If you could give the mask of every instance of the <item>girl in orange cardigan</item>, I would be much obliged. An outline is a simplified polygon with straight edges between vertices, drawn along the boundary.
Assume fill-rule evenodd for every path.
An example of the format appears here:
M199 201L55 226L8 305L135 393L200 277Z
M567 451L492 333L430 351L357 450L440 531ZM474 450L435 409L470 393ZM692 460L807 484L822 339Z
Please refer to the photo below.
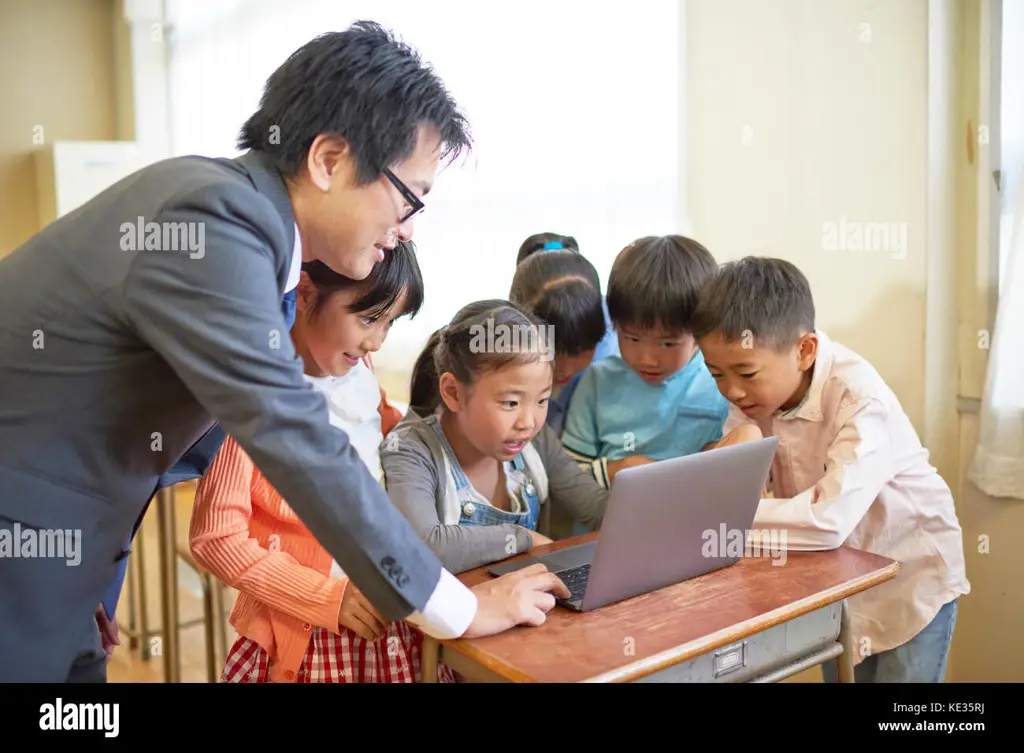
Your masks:
M223 682L414 682L420 680L419 663L422 635L403 622L386 624L233 439L229 436L198 488L190 528L190 550L199 565L240 593L229 620L241 636L229 651L222 677ZM379 445L402 416L387 400L369 365L369 354L380 348L395 318L418 312L423 296L422 278L411 245L400 244L361 282L342 277L317 261L303 265L291 338L304 363L307 380L327 398L331 422L343 429L373 476L382 480Z

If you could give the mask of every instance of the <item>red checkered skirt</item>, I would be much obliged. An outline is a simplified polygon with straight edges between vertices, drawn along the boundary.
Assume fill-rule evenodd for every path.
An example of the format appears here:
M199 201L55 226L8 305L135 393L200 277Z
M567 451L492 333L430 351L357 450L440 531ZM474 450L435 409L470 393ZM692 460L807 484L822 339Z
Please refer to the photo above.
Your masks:
M295 677L296 683L410 683L422 681L421 664L423 633L404 621L391 623L385 635L375 641L368 641L349 629L339 634L324 628L316 628L312 631L309 646ZM267 651L250 639L242 637L236 641L228 655L220 682L257 683L270 682L271 659ZM456 682L453 671L443 663L438 666L438 682Z

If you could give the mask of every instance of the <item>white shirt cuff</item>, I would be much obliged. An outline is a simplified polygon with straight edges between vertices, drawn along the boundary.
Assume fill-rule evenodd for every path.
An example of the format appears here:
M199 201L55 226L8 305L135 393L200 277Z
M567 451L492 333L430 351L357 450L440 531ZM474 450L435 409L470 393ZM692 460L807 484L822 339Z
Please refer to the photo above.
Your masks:
M415 626L431 637L440 640L455 639L464 634L471 624L476 614L478 604L475 594L446 569L441 569L441 576L422 613L416 611L405 620Z

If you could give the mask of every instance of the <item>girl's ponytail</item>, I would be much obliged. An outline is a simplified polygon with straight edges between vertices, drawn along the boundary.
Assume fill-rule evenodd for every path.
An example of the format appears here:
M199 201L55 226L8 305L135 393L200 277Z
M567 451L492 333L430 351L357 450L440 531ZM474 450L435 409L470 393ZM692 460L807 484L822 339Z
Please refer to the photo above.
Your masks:
M436 367L435 352L440 341L441 336L445 328L440 328L433 332L417 359L413 367L410 384L410 410L422 417L432 414L436 409L440 401L439 382L439 375Z

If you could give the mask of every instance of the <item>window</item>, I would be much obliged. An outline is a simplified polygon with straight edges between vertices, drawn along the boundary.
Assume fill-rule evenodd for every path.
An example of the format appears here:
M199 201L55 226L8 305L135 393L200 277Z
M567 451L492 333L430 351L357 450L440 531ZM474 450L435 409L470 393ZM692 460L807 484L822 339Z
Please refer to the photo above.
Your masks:
M1020 42L1024 37L1024 3L1018 0L1002 3L1002 17L1000 89L1000 106L1001 194L999 234L1000 248L999 278L1001 287L1006 278L1008 257L1010 251L1015 213L1024 172L1024 46Z
M474 298L507 297L519 244L534 232L551 231L574 235L606 283L612 260L621 248L638 236L679 231L680 80L678 3L671 2L596 4L580 0L524 0L511 6L471 2L388 0L292 0L288 2L168 0L172 153L234 156L237 130L257 106L264 80L293 50L324 30L340 30L362 17L377 20L415 47L441 76L469 118L476 146L467 162L458 161L440 175L415 234L426 285L426 304L416 320L397 322L376 362L407 369L428 335Z
M981 412L978 445L967 477L986 494L998 498L1024 499L1024 434L1021 430L1021 416L1024 411L1024 331L1019 324L1024 318L1024 200L1022 181L1024 173L1024 53L1018 41L1024 37L1024 2L1003 2L1000 74L1000 139L1002 182L999 212L999 241L1000 249L998 311L987 366L986 381Z

